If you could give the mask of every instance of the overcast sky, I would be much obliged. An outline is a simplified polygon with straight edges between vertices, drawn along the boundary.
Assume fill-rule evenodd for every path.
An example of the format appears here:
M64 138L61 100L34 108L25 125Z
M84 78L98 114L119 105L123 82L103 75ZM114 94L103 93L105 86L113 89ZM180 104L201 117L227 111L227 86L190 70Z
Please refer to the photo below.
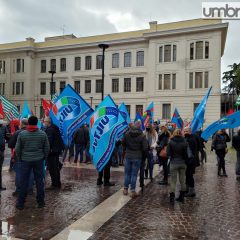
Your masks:
M140 29L149 27L148 22L157 20L160 23L190 19L201 18L201 0L119 0L26 0L0 0L0 43L12 42L25 40L26 37L32 37L39 41L44 41L44 37L49 36L62 35L64 25L64 34L74 34L78 37ZM228 34L225 49L225 53L222 59L222 71L227 70L227 66L235 62L240 63L240 20L231 20L229 24Z

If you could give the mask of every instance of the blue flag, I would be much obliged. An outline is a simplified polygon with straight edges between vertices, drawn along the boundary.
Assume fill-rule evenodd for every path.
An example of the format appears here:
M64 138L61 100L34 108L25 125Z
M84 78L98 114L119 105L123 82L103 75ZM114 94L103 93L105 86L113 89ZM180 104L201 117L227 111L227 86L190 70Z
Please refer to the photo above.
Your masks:
M126 107L124 103L123 103L119 106L119 110L126 122L129 124L131 121L129 114Z
M27 101L24 101L24 104L23 109L21 115L21 119L25 118L29 118L32 114L32 113L30 109Z
M138 112L137 111L136 116L134 122L135 123L138 121L142 122L141 123L141 127L142 125L141 129L144 130L145 129L144 122L144 121L140 113Z
M177 126L177 128L182 129L184 125L182 118L181 118L179 113L176 107L171 121L171 122L176 124Z
M204 117L206 106L207 101L209 96L212 89L212 87L210 87L207 93L200 104L199 105L196 110L195 110L193 119L191 123L191 129L193 134L203 126L204 121Z
M54 105L50 111L50 116L52 120L53 124L59 127L60 132L65 145L71 146L70 145L72 141L73 134L79 127L85 123L93 112L92 108L88 104L72 87L68 84L57 98Z
M116 140L125 130L128 126L127 122L125 121L123 117L120 113L118 108L110 96L108 95L98 106L94 112L90 119L90 152L93 157L93 162L97 170L101 171L110 159L110 158L115 147Z
M207 141L209 137L213 135L216 132L221 129L232 128L234 128L240 126L240 111L238 111L230 115L226 116L215 122L210 125L202 132L201 137Z
M145 128L147 124L150 123L152 124L153 123L154 113L154 104L155 103L151 102L144 113L143 114L142 118L144 122L144 124Z

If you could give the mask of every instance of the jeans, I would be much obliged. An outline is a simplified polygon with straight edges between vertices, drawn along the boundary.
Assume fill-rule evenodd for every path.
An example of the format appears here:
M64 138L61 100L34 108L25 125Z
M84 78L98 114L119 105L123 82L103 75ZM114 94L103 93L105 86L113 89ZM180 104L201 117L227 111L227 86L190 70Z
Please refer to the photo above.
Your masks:
M4 160L4 152L1 152L0 150L0 188L4 187L2 185L2 168Z
M218 173L220 174L221 169L222 169L224 174L226 173L225 166L225 158L224 160L226 153L225 149L218 149L220 150L216 150L217 158L218 156Z
M65 161L67 154L68 150L69 152L68 158L70 162L71 157L75 156L74 155L74 144L71 144L70 147L66 146L65 147L65 148L62 159L63 159L63 163Z
M98 183L102 183L102 179L104 176L104 182L105 184L110 182L110 169L112 164L112 160L110 159L108 163L104 166L103 170L98 173L98 177L97 181Z
M61 165L59 161L59 155L57 154L50 153L48 156L47 162L48 166L49 173L51 178L53 188L54 187L59 187L61 186L60 175L60 171Z
M194 188L195 187L195 183L193 175L194 175L195 171L195 166L189 165L187 165L186 174L186 185L191 188Z
M170 181L170 191L171 193L173 192L174 194L176 190L177 176L179 176L179 181L181 186L181 190L179 191L184 191L186 190L185 179L186 165L184 164L171 164L170 162L170 170L171 174Z
M168 158L159 157L161 158L161 160L163 168L163 172L164 176L163 181L168 182L168 175L169 171L168 162Z
M124 167L124 171L125 175L124 178L124 188L128 188L130 183L130 191L135 193L136 183L138 172L140 168L141 163L141 159L132 159L126 158Z
M31 172L33 171L36 184L37 192L36 201L40 204L44 203L44 199L45 195L44 190L44 181L43 166L44 162L42 160L38 161L30 162L25 161L21 161L20 172L21 179L20 180L21 184L20 187L20 191L17 202L17 206L22 207L24 206L25 201L27 194L29 179Z
M15 180L16 192L20 193L21 179L21 161L16 161L13 166L13 168L15 172ZM31 191L33 188L34 182L34 178L33 171L31 171L31 172L28 183L28 191Z
M237 156L236 169L236 175L239 176L240 176L240 151L237 151Z
M147 168L145 172L145 176L148 177L148 173L149 171L149 176L151 180L153 177L153 172L154 162L153 155L152 151L150 151L148 152L147 161Z
M84 162L83 161L83 154L85 147L84 145L80 144L75 144L75 162L77 162L79 153L80 155L80 163Z

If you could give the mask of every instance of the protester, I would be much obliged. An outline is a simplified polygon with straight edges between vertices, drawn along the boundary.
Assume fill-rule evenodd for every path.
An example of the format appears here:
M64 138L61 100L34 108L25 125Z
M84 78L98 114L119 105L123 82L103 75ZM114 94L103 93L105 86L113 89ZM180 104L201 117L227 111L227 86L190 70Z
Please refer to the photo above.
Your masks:
M73 139L75 146L75 156L74 163L77 163L79 154L80 154L80 163L83 163L84 157L84 151L89 141L89 134L88 130L86 130L84 125L83 125L74 133L73 138Z
M163 176L164 174L163 180L162 180L158 183L161 185L168 185L168 176L169 172L168 163L168 158L166 150L169 140L171 134L168 130L166 126L162 125L160 128L161 132L158 137L157 146L158 144L158 152L159 160L161 163L163 167Z
M50 188L48 188L48 190L52 190L61 188L60 172L62 165L59 161L59 156L62 151L63 151L64 147L60 132L58 128L58 127L51 123L51 119L47 116L44 121L44 123L46 127L45 132L47 135L49 142L50 146L50 150L47 159L47 164L52 183Z
M153 181L153 175L154 161L154 157L156 157L157 153L156 149L158 137L157 133L154 129L151 123L147 124L146 129L144 133L145 136L147 140L148 144L148 149L147 162L145 170L145 177L147 180L148 176L149 176L151 181ZM148 174L149 172L149 175Z
M85 133L86 139L85 154L85 163L91 163L92 159L91 161L91 155L89 151L90 149L90 144L89 129L89 125L87 124L85 124Z
M188 144L189 148L191 152L191 156L188 156L188 161L186 161L187 168L186 171L186 192L185 196L188 197L194 197L196 196L195 189L195 183L194 179L195 169L198 165L199 164L198 149L198 143L196 137L196 136L191 133L191 128L187 127L185 127L184 130L184 136Z
M75 157L74 156L74 144L73 142L69 145L71 146L67 146L66 144L62 158L63 162L65 162L67 155L68 151L69 152L68 157L68 162L71 162L71 158Z
M28 120L26 119L22 119L20 125L20 129L15 132L8 142L8 148L11 148L13 152L13 155L11 160L13 161L13 168L15 172L15 184L16 188L12 195L17 197L20 191L21 182L19 181L21 180L20 175L21 167L21 163L20 159L17 158L15 150L14 151L17 141L17 139L20 133L25 130L28 124ZM29 178L28 189L28 194L32 194L33 190L34 178L33 172L32 170Z
M6 190L6 189L7 188L3 187L2 182L2 168L4 160L4 154L5 146L5 142L4 135L2 131L2 129L0 126L0 192Z
M123 194L127 196L128 192L129 184L130 184L131 197L133 198L137 196L136 189L135 191L136 185L137 175L140 168L142 157L143 154L147 154L144 156L147 156L148 146L148 142L141 129L141 125L137 124L136 126L132 126L125 134L123 140L123 146L124 150L126 153L125 165L123 166L125 167L124 172L125 177L124 178L124 187Z
M202 131L203 130L200 130L196 132L196 136L198 136L200 143L200 147L199 152L200 150L200 156L201 156L200 158L201 164L204 164L204 160L206 164L207 160L207 155L205 149L206 148L205 145L205 140L201 137Z
M171 174L170 179L170 203L174 203L175 199L175 195L176 187L177 177L179 178L180 186L180 194L178 198L176 200L180 202L184 202L184 194L186 190L185 179L186 166L187 154L187 143L183 137L180 129L175 129L173 133L173 136L170 141L167 147L167 156L170 157L170 170Z
M27 194L27 190L30 176L32 170L33 170L35 182L36 182L37 193L36 200L37 198L38 207L41 208L45 206L44 195L44 175L43 171L44 167L44 160L47 158L49 150L49 144L47 136L43 131L39 130L37 126L38 120L36 116L31 116L28 120L28 125L25 131L22 131L18 136L16 145L15 149L17 157L21 162L20 174L21 176L20 183L21 181L20 188L20 194L19 192L16 208L20 210L24 209L24 205Z
M239 128L237 134L233 136L232 143L232 145L235 149L237 154L236 169L235 167L236 176L236 180L240 181L240 130Z
M211 148L211 151L215 150L216 156L217 154L218 162L218 176L222 176L226 177L227 177L225 166L225 159L224 159L227 152L227 146L226 142L229 140L226 135L226 133L222 130L220 130L214 135ZM223 172L223 174L221 175L221 169Z

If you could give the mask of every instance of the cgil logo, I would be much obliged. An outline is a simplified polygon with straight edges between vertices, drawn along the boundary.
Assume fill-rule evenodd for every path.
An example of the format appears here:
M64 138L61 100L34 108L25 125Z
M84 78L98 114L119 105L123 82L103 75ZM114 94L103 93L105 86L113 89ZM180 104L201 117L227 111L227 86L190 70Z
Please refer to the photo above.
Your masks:
M202 5L202 17L204 18L213 19L240 19L240 2L203 2Z

